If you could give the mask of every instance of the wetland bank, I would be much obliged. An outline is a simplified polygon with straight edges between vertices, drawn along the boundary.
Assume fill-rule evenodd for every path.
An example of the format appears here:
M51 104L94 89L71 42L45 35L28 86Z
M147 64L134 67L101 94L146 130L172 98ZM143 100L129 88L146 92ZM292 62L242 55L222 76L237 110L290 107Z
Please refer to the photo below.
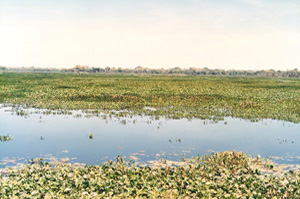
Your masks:
M227 197L231 198L250 197L298 197L300 177L298 173L299 156L300 84L299 79L276 78L222 77L200 76L148 76L36 73L1 73L0 78L0 119L1 125L0 136L13 136L9 141L0 142L1 180L0 197L46 197L166 197ZM268 157L274 162L265 162ZM30 160L40 157L44 160ZM234 150L246 152L245 155Z

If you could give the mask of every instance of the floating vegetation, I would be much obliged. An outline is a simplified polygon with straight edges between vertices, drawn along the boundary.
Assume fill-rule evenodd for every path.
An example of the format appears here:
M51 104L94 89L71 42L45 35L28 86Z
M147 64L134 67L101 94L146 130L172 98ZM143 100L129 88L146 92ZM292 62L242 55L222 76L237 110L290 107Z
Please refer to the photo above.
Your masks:
M0 134L0 142L5 142L13 140L13 137L7 134L8 135L5 135L1 136Z
M93 139L94 135L94 134L90 132L89 135L89 139Z
M21 105L28 108L31 107L42 109L49 109L44 114L70 114L70 110L92 110L91 114L98 115L102 112L106 112L109 116L126 117L132 115L146 115L153 116L158 119L161 116L177 119L184 118L193 119L191 118L209 119L217 122L229 116L242 118L254 121L258 121L264 118L283 120L298 123L300 122L300 108L299 104L300 94L300 82L298 79L276 78L248 78L226 77L195 77L191 76L185 77L159 76L128 76L124 75L120 76L115 75L51 74L23 73L2 73L0 76L0 103L8 104L15 107L15 113L21 116L26 116L28 112L17 109Z
M276 175L276 168L269 162L259 158L251 158L239 152L227 152L213 153L213 155L194 158L183 162L175 162L167 161L155 162L150 166L138 166L131 160L128 162L119 157L116 162L109 161L103 165L91 166L83 166L79 164L57 163L48 163L40 160L34 161L20 169L7 169L0 177L0 197L5 198L122 198L236 198L298 198L300 194L300 173L297 171L288 171L280 170L286 174L282 175Z

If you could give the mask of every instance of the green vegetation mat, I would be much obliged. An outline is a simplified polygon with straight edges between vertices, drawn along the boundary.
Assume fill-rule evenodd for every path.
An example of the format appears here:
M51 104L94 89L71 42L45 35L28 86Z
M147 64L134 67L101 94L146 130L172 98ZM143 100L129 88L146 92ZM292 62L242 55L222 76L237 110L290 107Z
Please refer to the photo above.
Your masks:
M263 166L261 158L251 158L241 153L233 151L234 152L227 152L215 153L210 156L199 157L185 162L185 165L177 167L164 167L160 168L150 167L139 167L131 162L127 163L122 158L118 158L118 162L109 162L100 166L77 166L69 164L36 162L17 170L9 169L4 176L0 176L0 197L3 198L298 198L300 195L300 174L295 172L289 172L280 176L266 173L262 173L261 169L266 168L271 171L272 165L265 163Z
M300 123L300 80L296 79L264 78L207 77L149 76L122 76L112 75L29 73L1 73L0 78L0 103L22 108L30 107L54 110L91 110L95 113L105 112L120 115L153 115L157 117L163 116L174 118L196 118L220 120L227 116L256 120L268 118ZM280 175L276 169L271 165L258 158L253 159L241 153L227 151L193 159L182 162L176 166L163 166L159 164L146 167L138 166L131 162L125 162L121 157L117 161L95 166L84 166L59 163L45 163L41 161L34 162L17 169L9 168L0 170L0 198L298 198L300 194L300 174L296 171L290 171ZM6 141L11 138L2 135L1 140Z
M296 79L276 78L246 78L224 77L203 77L187 76L183 77L167 76L132 76L102 75L82 74L18 73L2 73L0 76L0 103L6 103L30 107L51 109L52 110L67 110L90 109L97 111L106 111L127 110L119 114L141 114L181 118L221 119L226 116L236 117L254 120L265 118L276 119L300 123L300 80ZM144 108L149 107L156 109Z

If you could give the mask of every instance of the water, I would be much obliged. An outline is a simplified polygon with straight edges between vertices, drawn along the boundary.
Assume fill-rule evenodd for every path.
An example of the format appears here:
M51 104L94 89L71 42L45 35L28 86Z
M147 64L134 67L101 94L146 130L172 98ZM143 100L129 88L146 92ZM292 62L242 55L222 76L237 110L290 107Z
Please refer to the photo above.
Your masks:
M30 158L43 158L47 160L52 159L69 158L69 162L76 162L88 164L101 164L108 160L114 160L119 154L128 159L133 158L136 162L145 163L150 160L164 159L173 160L180 160L184 157L188 158L193 156L209 154L214 151L237 150L256 157L259 153L263 158L272 157L276 163L300 164L300 125L281 121L265 120L256 123L234 118L227 118L217 123L196 119L190 121L186 119L176 120L163 118L156 120L150 117L116 118L86 117L76 118L72 115L52 115L34 114L24 117L8 112L9 108L1 108L0 113L0 135L13 135L13 140L8 142L0 142L0 167L28 162ZM93 139L88 138L90 131L93 135Z

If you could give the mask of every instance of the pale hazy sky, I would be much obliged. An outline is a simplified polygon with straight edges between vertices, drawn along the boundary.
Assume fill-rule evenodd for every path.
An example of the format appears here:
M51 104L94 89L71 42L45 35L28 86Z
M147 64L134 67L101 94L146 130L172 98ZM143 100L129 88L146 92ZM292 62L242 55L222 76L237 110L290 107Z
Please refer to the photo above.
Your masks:
M117 67L132 68L140 65L148 68L191 67L203 67L229 69L278 69L282 70L300 68L300 0L0 0L0 66L74 67L79 64L100 67L113 66Z

